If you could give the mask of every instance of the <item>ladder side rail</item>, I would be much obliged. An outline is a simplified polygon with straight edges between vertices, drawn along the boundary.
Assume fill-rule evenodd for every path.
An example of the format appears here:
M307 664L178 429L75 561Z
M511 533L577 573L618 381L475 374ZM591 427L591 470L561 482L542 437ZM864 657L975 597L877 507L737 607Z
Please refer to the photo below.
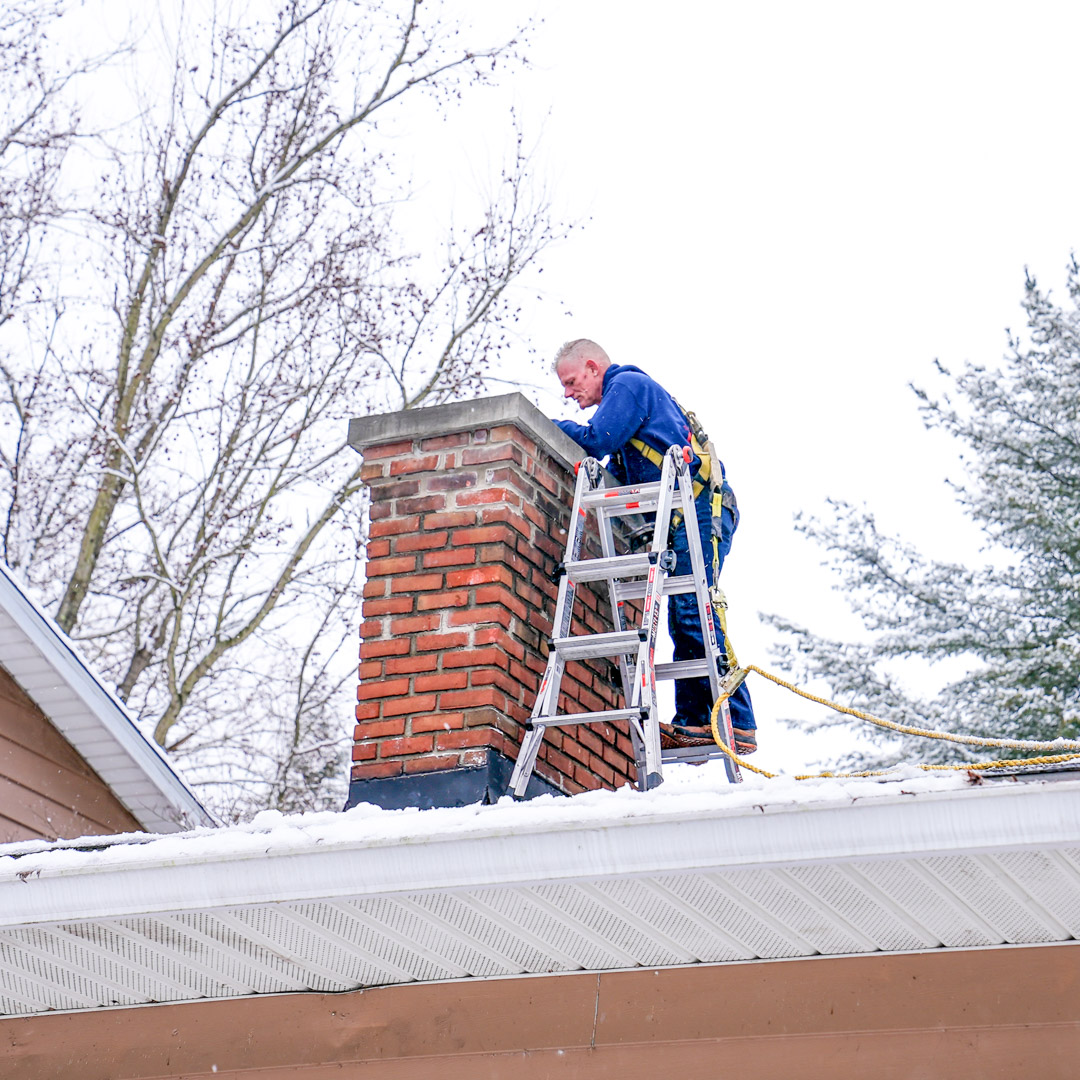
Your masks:
M689 464L679 455L680 480L679 490L692 567L698 610L708 667L711 703L715 703L720 694L719 666L721 654L716 634L711 600L697 516ZM721 706L718 722L728 745L734 747L734 740L728 703L726 699ZM725 769L730 783L739 783L742 779L738 765L725 755Z
M681 452L678 461L680 476L679 491L683 516L687 537L699 617L707 657L712 658L708 673L712 702L720 695L720 680L717 663L720 657L720 651L716 635L705 565L693 492L693 486L688 464L682 459Z
M659 630L661 601L667 576L671 569L667 548L677 475L673 453L669 451L663 460L651 551L651 561L642 616L642 640L639 647L635 693L644 726L645 774L639 773L639 790L650 790L663 782L658 707L655 672L655 650Z

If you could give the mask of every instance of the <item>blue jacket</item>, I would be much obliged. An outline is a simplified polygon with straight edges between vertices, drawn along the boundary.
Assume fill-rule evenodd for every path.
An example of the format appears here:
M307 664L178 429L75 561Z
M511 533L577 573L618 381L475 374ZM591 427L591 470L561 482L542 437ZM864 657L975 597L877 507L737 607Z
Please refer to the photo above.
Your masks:
M659 478L659 469L628 444L631 438L636 438L663 453L672 445L690 445L690 426L669 393L636 366L611 364L605 372L602 387L602 398L591 420L585 425L563 420L554 422L593 457L600 459L610 455L609 469L620 483L627 484L654 482ZM691 464L692 473L698 468L699 459L695 456Z

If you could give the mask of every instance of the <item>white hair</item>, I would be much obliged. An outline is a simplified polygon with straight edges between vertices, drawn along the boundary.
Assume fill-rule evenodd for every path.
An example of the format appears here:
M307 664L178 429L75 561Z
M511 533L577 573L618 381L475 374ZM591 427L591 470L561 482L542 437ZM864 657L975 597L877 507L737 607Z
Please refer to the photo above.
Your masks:
M592 359L596 361L601 370L605 370L611 363L610 359L604 349L595 342L590 339L581 338L568 341L561 346L557 352L551 369L557 374L560 365L569 360L583 360Z

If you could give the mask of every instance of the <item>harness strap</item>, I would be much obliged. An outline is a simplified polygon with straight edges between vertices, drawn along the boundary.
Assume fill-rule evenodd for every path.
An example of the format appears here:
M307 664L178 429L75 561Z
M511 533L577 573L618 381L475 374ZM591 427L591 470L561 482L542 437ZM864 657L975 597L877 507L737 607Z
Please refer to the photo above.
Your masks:
M693 483L693 495L695 500L709 484L712 473L711 459L706 451L699 443L696 437L691 432L690 443L692 452L699 458L700 464ZM663 462L663 454L639 439L631 438L629 444L656 467L661 469Z

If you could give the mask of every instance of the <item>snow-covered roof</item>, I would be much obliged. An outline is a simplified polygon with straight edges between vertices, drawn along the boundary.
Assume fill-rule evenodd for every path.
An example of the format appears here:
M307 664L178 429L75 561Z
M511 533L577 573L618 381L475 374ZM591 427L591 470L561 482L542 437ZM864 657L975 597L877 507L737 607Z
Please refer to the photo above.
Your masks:
M624 790L466 808L392 811L362 804L346 812L287 816L265 811L248 824L133 843L123 838L0 847L0 1005L7 1014L299 991L340 991L393 983L864 953L920 951L1069 941L1080 935L1080 779L971 784L966 775L900 771L883 780L762 780L727 786L721 763L672 769L664 786L647 794Z
M145 829L155 833L169 833L199 825L213 825L215 821L173 769L159 748L142 734L121 702L104 687L64 633L30 598L5 565L0 564L0 663Z

